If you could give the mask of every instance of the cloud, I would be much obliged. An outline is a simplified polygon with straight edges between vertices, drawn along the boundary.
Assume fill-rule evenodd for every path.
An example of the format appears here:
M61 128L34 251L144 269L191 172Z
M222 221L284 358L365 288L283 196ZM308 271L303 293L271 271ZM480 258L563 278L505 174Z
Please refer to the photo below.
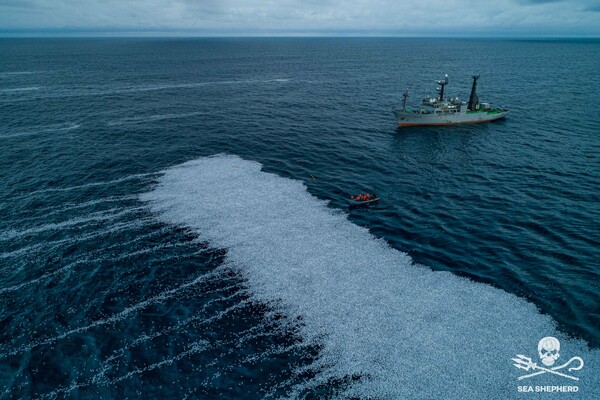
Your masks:
M567 34L600 36L600 17L594 11L600 7L599 0L516 0L512 2L474 2L470 0L427 0L413 1L381 0L345 2L338 0L90 0L0 0L0 32L65 31L141 32L146 31L198 35L324 34L411 35L479 35L506 34L563 35Z

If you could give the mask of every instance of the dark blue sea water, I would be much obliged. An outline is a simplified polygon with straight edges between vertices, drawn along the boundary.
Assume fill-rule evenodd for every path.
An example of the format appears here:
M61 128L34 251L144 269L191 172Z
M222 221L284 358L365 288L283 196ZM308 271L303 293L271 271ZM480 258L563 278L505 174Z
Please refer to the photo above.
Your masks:
M560 336L565 361L578 352L587 362L579 386L581 398L591 398L600 391L597 365L600 342L600 158L599 41L416 39L0 39L0 399L41 398L337 398L518 398L516 372L509 356L537 353L537 341L545 336ZM434 79L450 76L448 95L468 97L472 73L480 73L479 98L511 109L507 119L488 124L397 130L391 108L400 104L402 89L409 88L412 103L435 91ZM362 191L376 191L382 199L374 208L349 210L344 197ZM485 378L467 367L481 358L492 367ZM570 384L548 378L530 384ZM456 369L436 367L454 361Z

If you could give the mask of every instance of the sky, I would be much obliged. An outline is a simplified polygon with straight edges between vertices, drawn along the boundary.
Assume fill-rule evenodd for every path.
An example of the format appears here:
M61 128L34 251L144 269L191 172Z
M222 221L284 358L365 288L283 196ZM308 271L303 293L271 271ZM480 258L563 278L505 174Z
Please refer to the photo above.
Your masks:
M356 0L352 1L330 0L0 0L0 36L423 36L580 37L600 37L600 0Z

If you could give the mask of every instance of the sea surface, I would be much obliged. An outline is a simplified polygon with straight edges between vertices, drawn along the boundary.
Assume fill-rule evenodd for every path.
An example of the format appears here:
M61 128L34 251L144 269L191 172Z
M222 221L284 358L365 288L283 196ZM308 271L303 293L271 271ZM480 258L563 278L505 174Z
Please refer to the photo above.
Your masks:
M600 40L393 39L378 38L232 39L0 39L0 399L168 398L227 399L293 398L418 399L545 398L541 393L518 393L517 385L578 385L569 398L600 399L600 107ZM511 109L507 118L493 123L435 128L397 128L391 109L400 104L402 91L408 88L412 105L435 93L435 81L449 75L448 95L467 99L473 73L479 73L479 99ZM576 381L548 373L521 381L511 358L523 353L539 364L537 342L548 335L561 341L559 364L579 355L586 362ZM346 197L366 191L378 193L382 201L371 208L348 209Z

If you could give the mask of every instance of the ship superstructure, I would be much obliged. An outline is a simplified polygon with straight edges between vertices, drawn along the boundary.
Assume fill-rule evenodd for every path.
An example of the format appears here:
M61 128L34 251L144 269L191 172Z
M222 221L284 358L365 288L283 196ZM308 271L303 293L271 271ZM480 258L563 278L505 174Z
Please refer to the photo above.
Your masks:
M424 98L420 106L415 108L407 108L408 91L403 92L402 108L392 110L397 119L399 127L418 126L436 126L457 124L476 123L492 121L505 117L508 113L506 109L492 106L491 103L484 102L480 102L476 92L477 81L480 75L472 75L473 81L469 101L465 102L461 101L458 97L452 98L444 98L445 87L448 83L448 75L446 75L444 80L437 81L439 95L435 98Z

